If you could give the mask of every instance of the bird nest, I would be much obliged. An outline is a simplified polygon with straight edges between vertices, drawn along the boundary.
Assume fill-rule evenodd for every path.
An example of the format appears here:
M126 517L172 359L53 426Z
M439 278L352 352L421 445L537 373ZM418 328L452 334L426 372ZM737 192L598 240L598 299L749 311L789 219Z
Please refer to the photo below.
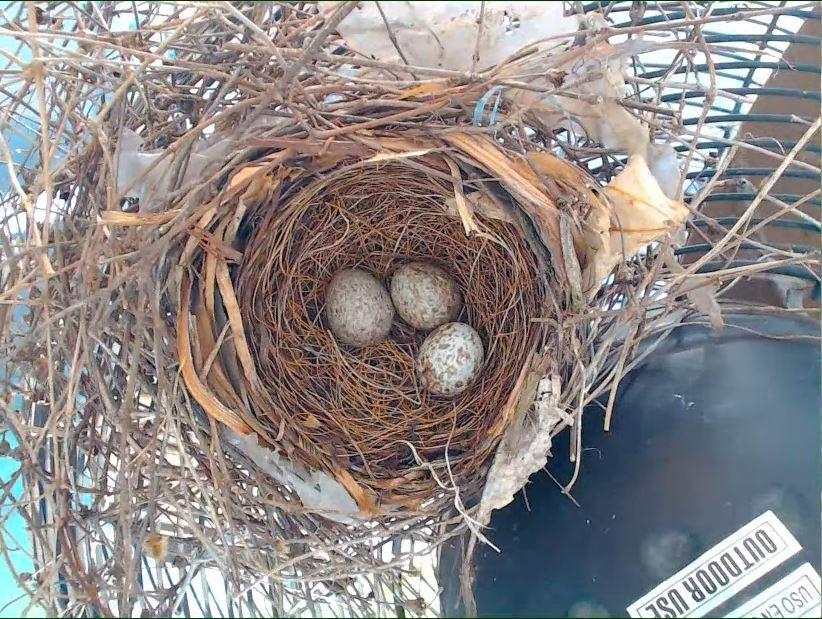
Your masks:
M240 167L203 219L178 263L186 269L181 294L181 358L193 362L185 382L207 411L241 435L255 434L259 445L279 450L292 464L329 473L355 498L361 512L373 515L404 510L435 512L453 501L440 492L443 478L469 498L478 496L492 454L517 409L523 375L530 371L534 353L544 345L546 320L555 318L567 295L546 260L549 252L535 233L525 211L483 164L458 150L459 158L444 154L445 143L417 141L394 153L385 150L398 145L377 140L368 148L344 141L321 157L304 157L299 167L294 167L294 150L310 148L296 140ZM483 342L486 360L477 379L457 397L437 397L421 387L415 367L417 354L426 334L395 318L388 340L366 347L346 347L329 330L324 310L328 282L340 268L360 267L387 281L398 266L415 260L441 265L457 282L465 302L459 319L475 327ZM583 191L558 177L549 191L532 187L548 201L582 195ZM484 148L498 165L508 163L508 157L487 140L455 134L454 141ZM193 330L184 324L193 312Z
M621 377L643 359L637 348L686 320L722 326L721 308L739 305L722 296L742 279L778 269L818 279L818 258L759 238L769 220L808 216L811 193L756 220L754 214L786 171L818 175L818 161L799 157L820 128L817 114L791 143L734 139L731 127L709 133L715 99L742 97L717 85L716 53L760 61L762 52L737 41L712 42L723 19L768 30L759 20L798 11L793 5L706 10L703 3L590 5L578 21L556 3L430 5L434 20L402 3L102 3L8 3L1 34L15 40L0 82L4 104L0 150L9 182L0 239L0 368L5 406L2 447L20 462L3 491L31 532L32 566L19 585L52 615L232 614L237 616L431 614L437 588L416 557L469 528L478 540L492 510L504 506L547 461L552 437L569 429L573 477L562 481L566 493L581 473L583 410L598 401L607 429ZM487 356L480 373L461 395L444 399L421 389L413 364L424 334L396 320L386 341L363 349L345 346L330 334L324 311L325 289L337 269L361 266L386 282L398 266L414 259L438 264L456 280L465 302L459 319L478 330ZM768 155L775 169L734 222L701 215L702 203L723 185L729 157L712 154L719 147ZM687 219L702 255L680 248ZM31 143L8 143L8 127ZM631 18L617 30L604 19Z

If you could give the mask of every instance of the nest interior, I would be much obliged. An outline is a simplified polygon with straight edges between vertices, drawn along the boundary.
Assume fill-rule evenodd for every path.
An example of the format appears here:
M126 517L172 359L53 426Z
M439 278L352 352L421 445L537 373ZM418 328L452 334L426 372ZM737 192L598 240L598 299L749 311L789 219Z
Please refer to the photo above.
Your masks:
M293 456L314 468L330 461L348 470L358 481L374 490L383 501L413 503L430 497L432 480L417 458L442 470L447 452L451 480L458 483L475 474L495 444L494 431L541 329L532 319L544 314L546 273L539 273L537 258L517 223L478 217L483 233L468 237L460 219L446 212L446 201L454 196L453 184L401 163L349 165L287 195L277 204L263 202L247 215L245 255L237 270L236 291L261 384L260 389L250 389L257 418L276 436L285 423ZM389 339L377 345L359 348L341 345L326 327L324 313L325 288L337 269L361 266L386 282L395 268L412 259L438 263L454 277L463 293L464 305L459 318L479 331L487 354L483 370L469 388L454 398L435 397L420 388L414 368L416 354L427 333L413 329L396 316Z

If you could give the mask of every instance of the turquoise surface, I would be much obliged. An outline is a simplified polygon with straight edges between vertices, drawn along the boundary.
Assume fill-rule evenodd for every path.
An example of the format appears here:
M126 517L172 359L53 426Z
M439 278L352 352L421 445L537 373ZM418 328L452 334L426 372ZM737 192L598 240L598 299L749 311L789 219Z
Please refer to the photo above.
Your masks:
M20 617L30 604L28 597L18 584L12 573L9 563L9 558L18 572L33 572L33 564L29 553L31 552L30 536L24 518L11 507L10 503L20 498L24 487L19 476L13 486L11 495L0 508L0 522L2 522L2 533L10 550L10 556L0 561L0 617ZM10 457L0 457L0 478L5 484L19 471L19 463ZM31 609L27 616L45 616L41 609ZM13 449L17 446L11 435L7 433L7 439Z
M24 611L29 610L26 616L33 617L46 616L40 607L30 608L30 599L13 576L10 562L14 567L14 571L32 573L34 569L31 557L31 538L25 521L13 506L23 492L22 478L17 475L19 464L14 458L0 456L0 484L4 485L17 476L9 495L0 507L0 533L10 550L8 556L0 556L0 617L19 617ZM22 163L33 145L37 144L37 136L18 123L12 122L2 130L12 152L13 160L16 164ZM10 37L0 35L0 49L24 61L31 58L29 49ZM0 194L4 194L11 189L5 161L0 158ZM12 403L13 414L19 414L23 399L17 395ZM13 450L18 443L9 431L4 438ZM4 59L0 68L15 70L17 65L6 66L8 61ZM4 369L0 365L0 379L4 378ZM0 96L0 110L3 106L4 97ZM27 164L36 163L36 159L28 159Z

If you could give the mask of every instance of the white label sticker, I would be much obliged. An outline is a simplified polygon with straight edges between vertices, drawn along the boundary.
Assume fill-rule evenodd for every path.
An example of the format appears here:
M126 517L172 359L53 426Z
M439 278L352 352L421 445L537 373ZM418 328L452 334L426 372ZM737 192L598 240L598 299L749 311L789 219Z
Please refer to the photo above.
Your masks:
M801 566L741 606L729 613L726 617L731 618L751 617L756 618L791 618L820 617L822 608L822 585L820 581L820 577L808 562Z
M630 617L656 618L702 617L800 550L801 546L772 511L768 511L741 528L635 602L626 608Z

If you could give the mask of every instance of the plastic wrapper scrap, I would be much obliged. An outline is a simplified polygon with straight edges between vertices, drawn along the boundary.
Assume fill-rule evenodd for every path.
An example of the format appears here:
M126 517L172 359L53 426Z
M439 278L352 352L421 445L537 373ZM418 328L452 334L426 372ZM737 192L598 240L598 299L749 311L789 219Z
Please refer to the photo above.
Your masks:
M351 48L379 60L423 67L463 71L483 69L506 60L527 46L556 45L583 26L593 34L606 26L602 21L589 23L593 16L578 18L565 16L562 3L399 2L391 3L362 2L337 27ZM627 58L653 49L655 45L636 38L616 46L605 42L596 45L557 51L557 63L550 72L535 68L531 75L551 74L530 79L529 89L507 88L502 94L512 107L512 114L527 116L546 127L580 128L592 139L609 148L641 156L651 162L651 170L667 197L675 198L681 178L674 150L668 145L651 144L648 132L639 119L619 104L626 93L625 64ZM325 11L333 10L338 2L320 2ZM502 78L507 70L503 66L498 74ZM549 81L559 76L559 84Z
M578 20L564 17L562 3L483 2L446 2L420 1L387 3L361 2L337 27L351 49L387 62L405 62L412 66L439 68L462 71L485 68L504 60L525 46L539 39L575 32ZM320 2L321 10L332 11L339 2Z

